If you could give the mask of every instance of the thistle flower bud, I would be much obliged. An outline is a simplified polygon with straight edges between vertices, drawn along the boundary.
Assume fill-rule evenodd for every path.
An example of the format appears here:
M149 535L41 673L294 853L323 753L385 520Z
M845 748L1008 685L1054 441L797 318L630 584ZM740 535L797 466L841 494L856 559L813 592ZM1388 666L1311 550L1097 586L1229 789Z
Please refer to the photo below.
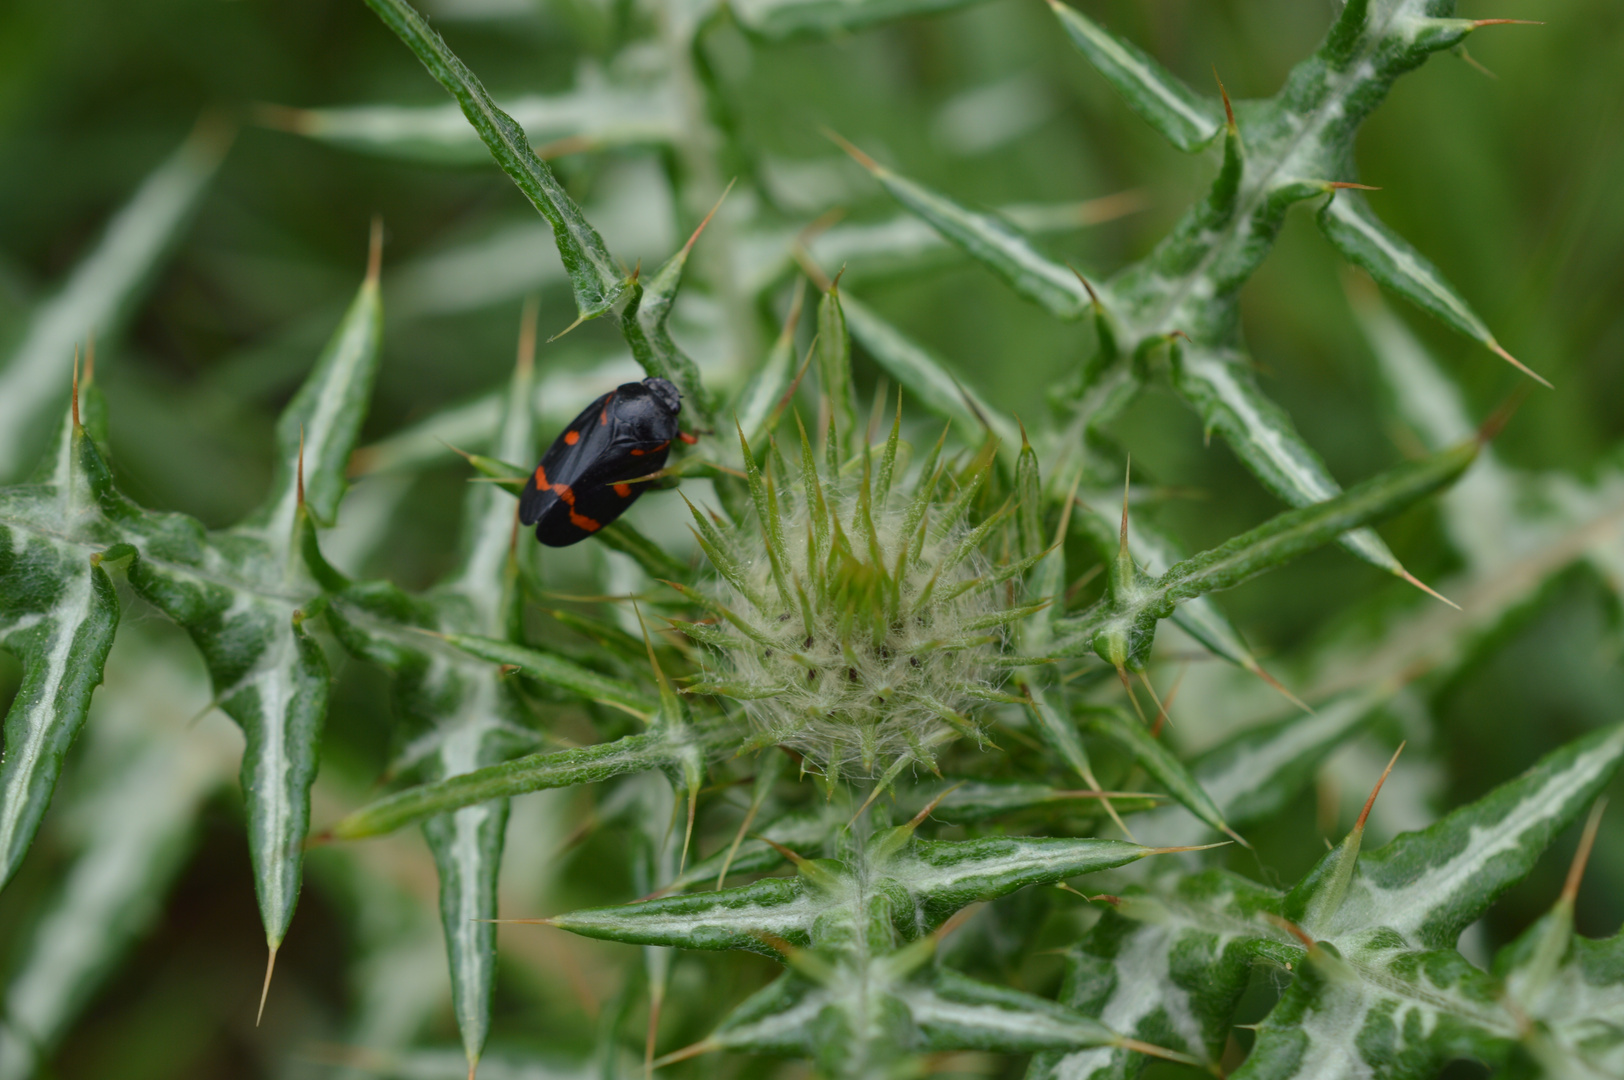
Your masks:
M699 537L721 579L704 602L717 618L701 624L681 624L692 637L714 648L714 666L692 690L736 699L758 733L754 745L788 745L832 778L852 771L869 776L913 761L934 768L934 749L961 734L980 738L972 707L997 683L1005 626L1025 611L1003 609L1001 585L1015 572L994 570L981 547L1008 515L1002 510L972 528L968 514L992 467L992 445L971 465L970 478L953 491L939 441L923 464L913 493L892 491L899 435L895 426L877 464L866 447L845 478L823 477L803 429L798 484L779 485L788 468L774 446L763 474L744 447L758 528L726 535L696 509Z

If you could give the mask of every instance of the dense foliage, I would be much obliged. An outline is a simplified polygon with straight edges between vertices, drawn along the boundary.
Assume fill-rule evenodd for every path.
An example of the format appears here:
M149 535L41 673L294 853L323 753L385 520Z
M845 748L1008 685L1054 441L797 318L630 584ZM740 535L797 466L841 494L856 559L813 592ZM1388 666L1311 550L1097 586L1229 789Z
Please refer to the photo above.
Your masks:
M564 89L498 95L407 0L372 0L354 66L401 105L264 104L210 114L146 177L53 291L11 288L17 331L0 373L0 643L13 659L0 770L6 971L0 1076L366 1072L394 1076L616 1076L655 1069L756 1073L792 1058L831 1078L957 1072L1062 1080L1201 1070L1251 1077L1433 1077L1467 1059L1502 1076L1607 1077L1624 1070L1624 951L1613 882L1624 870L1598 802L1624 757L1616 617L1624 581L1624 490L1606 367L1560 351L1525 366L1440 269L1389 222L1355 164L1354 138L1405 75L1510 20L1462 18L1452 0L1346 0L1268 97L1199 90L1096 13L935 0L755 0L727 5L558 5L543 48L580 65ZM866 56L874 86L939 33L991 42L1000 25L1027 26L996 50L1014 68L1027 47L1057 71L1089 66L1128 145L1150 130L1199 162L1184 212L1063 259L1081 230L1145 208L1140 191L1075 202L1014 202L1059 188L1019 177L1060 85L1008 73L939 107L932 138L966 166L895 166L918 135L833 90L798 142L779 131L805 59ZM679 448L631 513L567 550L538 547L516 523L514 498L547 440L592 397L642 373L676 383L696 446ZM341 310L324 274L255 265L274 244L172 258L220 173L260 141L405 207L373 221L360 289ZM1292 358L1253 307L1325 348L1357 327L1386 405L1299 383L1282 409L1259 376ZM1339 314L1254 302L1247 283L1309 295L1268 269L1296 204L1345 264ZM280 338L177 378L171 367L221 352L209 299L263 286L288 313ZM176 944L210 937L159 913L195 909L241 932L251 891L263 931L263 982L233 954L180 950L166 998L147 971ZM1382 295L1430 314L1468 348L1448 367ZM513 335L512 303L527 293L508 374L454 358ZM213 1009L242 1033L224 1049L169 1014ZM122 1025L166 1033L98 1055L84 1040ZM1560 465L1547 466L1516 433L1557 424ZM269 489L243 465L245 440L271 447ZM1156 479L1216 488L1199 510ZM1203 436L1235 467L1188 465ZM480 16L536 30L527 7Z

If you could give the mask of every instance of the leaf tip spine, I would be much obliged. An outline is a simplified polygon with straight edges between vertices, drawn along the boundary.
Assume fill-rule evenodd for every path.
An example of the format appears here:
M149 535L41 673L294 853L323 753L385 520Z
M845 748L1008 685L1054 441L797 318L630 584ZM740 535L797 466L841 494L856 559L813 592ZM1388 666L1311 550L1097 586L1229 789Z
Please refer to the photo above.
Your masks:
M1214 63L1213 68L1214 77L1219 89L1226 116L1227 130L1230 135L1234 135L1239 132L1230 98Z
M707 214L694 230L680 252L681 259L685 260L705 229L719 210L737 182L737 177L731 178L723 191Z
M274 972L279 947L279 943L269 944L267 965L262 986L262 991L256 1015L256 1027L260 1026Z
M1587 820L1562 890L1560 902L1570 907L1574 904L1594 843L1600 823L1608 802L1606 796L1601 796L1593 805Z
M1489 349L1516 368L1548 389L1554 389L1554 385L1547 379L1530 368L1507 351L1498 341L1491 338L1485 343Z
M878 177L886 174L887 170L871 157L832 129L825 126L820 129L823 134L843 150L865 169Z
M380 279L382 250L384 241L384 228L382 214L374 214L370 223L367 266L365 280L366 287L376 288Z
M1407 739L1399 744L1370 793L1358 818L1354 827L1355 832L1362 834L1370 813L1380 792L1407 743Z
M1407 569L1400 568L1397 575L1403 580L1427 594L1453 608L1458 611L1463 610L1458 604L1418 579Z

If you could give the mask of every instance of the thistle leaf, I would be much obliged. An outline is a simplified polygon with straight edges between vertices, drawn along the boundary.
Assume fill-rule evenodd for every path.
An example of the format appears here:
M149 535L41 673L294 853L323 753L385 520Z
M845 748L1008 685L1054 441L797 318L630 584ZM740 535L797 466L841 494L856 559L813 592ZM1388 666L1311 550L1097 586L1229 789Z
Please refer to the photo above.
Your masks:
M1178 606L1171 617L1177 625L1215 655L1253 672L1261 671L1260 665L1226 615L1209 597L1197 597ZM1135 563L1152 575L1186 558L1174 540L1144 520L1142 515L1131 515L1128 522L1128 545ZM1093 509L1097 506L1109 506L1113 495L1091 493L1080 498L1073 521L1088 540L1102 562L1108 562L1118 556L1119 522L1109 520L1106 515Z
M1259 960L1282 967L1301 960L1301 948L1289 934L1263 920L1280 909L1282 895L1229 873L1213 870L1182 877L1169 893L1152 893L1137 887L1125 891L1116 910L1108 910L1079 943L1066 953L1067 971L1060 1001L1135 1039L1188 1052L1209 1063L1217 1062L1228 1039L1236 1008ZM1040 1054L1033 1062L1027 1080L1050 1080L1062 1076L1099 1080L1135 1075L1145 1059L1131 1050L1103 1047L1067 1054Z
M966 442L979 442L989 430L999 438L1001 445L1014 451L1020 444L1018 429L1011 421L951 374L941 360L905 336L848 293L842 296L843 311L852 334L879 366L907 390L912 398L940 416L952 420Z
M1478 315L1430 262L1377 218L1357 192L1336 193L1315 216L1321 230L1343 256L1370 274L1378 283L1411 301L1459 332L1478 341L1545 385L1550 384L1507 355Z
M327 620L346 649L391 671L410 738L394 767L451 786L532 747L538 739L527 707L516 687L481 653L501 652L501 639L513 634L517 576L510 547L516 529L514 501L494 484L471 485L465 504L460 562L443 581L419 598L384 583L354 584L329 598ZM453 1004L469 1066L478 1062L486 1039L495 974L494 944L498 878L509 804L492 794L455 803L414 798L421 786L388 798L349 817L332 831L335 836L368 835L420 820L439 872L441 909L452 979ZM526 341L510 383L492 455L498 461L530 458L533 437L532 366ZM518 656L540 677L573 692L617 691L612 681L597 679L565 662L550 663L527 652ZM453 643L432 635L461 636Z
M137 303L143 288L189 219L229 145L229 136L211 124L202 125L153 172L111 221L97 246L83 258L57 293L32 312L20 342L0 364L0 480L15 477L32 449L31 437L47 434L35 426L64 395L65 371L78 343L93 335L104 341L116 334Z
M1188 810L1213 828L1230 835L1236 835L1223 817L1222 812L1184 764L1170 751L1166 744L1156 739L1145 726L1125 716L1118 710L1090 709L1084 715L1088 730L1112 741L1129 753L1138 764Z
M847 144L846 148L895 199L1005 281L1016 293L1048 310L1052 314L1068 322L1082 317L1090 305L1090 299L1072 270L1036 252L1029 239L1007 221L990 214L973 211L944 196L883 166Z
M1263 394L1243 359L1236 356L1190 348L1176 350L1174 387L1197 411L1209 431L1218 431L1246 467L1271 491L1291 506L1301 507L1329 499L1341 490L1318 455L1301 437L1285 412ZM1354 530L1338 541L1356 556L1387 572L1401 575L1404 569L1373 530Z
M667 379L677 386L684 399L684 408L702 429L714 428L714 403L700 378L697 366L682 350L670 335L668 323L690 252L710 220L709 214L699 225L685 245L650 278L646 286L638 279L628 286L629 299L621 320L621 328L634 357L648 375Z
M1080 617L1064 621L1073 634L1088 634L1101 658L1117 667L1140 670L1153 640L1156 621L1169 615L1181 600L1234 585L1323 544L1349 529L1398 511L1452 481L1474 461L1479 445L1473 440L1422 460L1400 465L1326 501L1278 515L1270 521L1215 548L1179 563L1154 580L1144 577L1123 586L1121 597L1108 596Z
M942 797L934 805L931 817L954 824L973 824L1021 814L1039 814L1049 817L1096 816L1100 800L1097 793L1087 790L1063 789L1047 784L1029 781L948 781L936 794ZM1156 809L1164 800L1161 796L1112 793L1111 804L1120 813L1132 813Z
M504 639L455 632L443 635L446 644L481 659L516 669L518 673L580 700L597 701L619 706L645 716L652 715L658 707L657 700L627 681L606 676L561 657Z
M304 534L311 527L309 509L334 512L344 489L343 471L358 436L378 361L381 317L375 256L358 294L309 376L279 419L272 487L261 507L234 528L213 532L180 514L127 516L121 523L141 554L128 570L130 586L188 631L208 665L218 706L242 727L247 738L242 773L257 894L270 948L280 945L291 921L300 886L304 837L308 830L309 798L327 705L329 671L320 647L304 629L301 607L320 591L303 562Z
M498 107L521 127L531 145L567 142L569 146L597 149L649 144L666 145L678 139L681 125L672 88L657 82L646 85L616 84L588 68L573 89L554 95L525 95L502 102ZM458 104L425 107L382 105L306 109L260 106L259 122L296 134L362 152L432 162L480 163L489 154L478 132L472 128Z
M1393 689L1383 684L1360 692L1351 692L1320 705L1314 713L1295 712L1282 720L1245 729L1199 756L1190 767L1191 775L1232 827L1242 828L1280 812L1313 783L1318 768L1336 749L1369 727ZM1169 845L1196 844L1211 835L1204 828L1172 810L1159 810L1139 820L1138 827L1147 836Z
M1382 848L1361 854L1346 896L1329 926L1335 940L1379 927L1414 949L1452 949L1461 931L1480 916L1503 891L1526 875L1550 840L1588 807L1624 759L1624 726L1599 730L1548 755L1526 773L1419 832L1404 834Z
M350 840L382 835L439 814L533 791L598 782L620 775L668 767L675 757L666 739L658 733L644 733L589 747L519 757L402 790L352 812L329 830L333 839Z
M0 887L11 878L35 836L61 772L66 753L85 722L93 690L100 682L119 618L119 603L110 578L99 562L109 539L102 519L101 500L114 497L110 475L90 436L78 422L77 407L63 421L44 481L0 490L0 645L22 662L22 681L4 720L0 770Z
M777 950L762 934L799 946L821 946L855 940L875 916L869 897L884 897L885 920L905 942L929 933L970 903L1002 896L1028 886L1047 884L1131 863L1153 852L1139 845L1111 840L1001 837L962 841L925 841L911 838L912 828L903 826L872 845L868 851L840 861L801 862L801 874L792 879L770 878L746 886L690 896L666 897L635 904L581 910L552 918L552 925L586 936L630 943L710 950L739 949L775 955Z
M750 32L769 40L781 40L798 37L827 37L913 16L941 13L970 5L978 0L797 0L737 0L733 9L741 25Z
M821 394L829 400L831 410L829 421L844 455L854 452L859 434L851 369L851 340L837 282L820 299L817 314L817 334L814 350Z
M573 286L580 319L596 318L610 308L627 288L604 242L554 176L551 169L533 152L521 126L496 105L481 83L406 0L367 0L368 4L454 98L495 159L551 226L560 254Z
M196 811L211 793L229 783L239 750L236 737L218 719L184 731L185 719L209 699L200 671L174 649L130 648L140 637L126 636L106 667L116 695L97 700L96 719L86 734L74 799L59 806L58 816L73 857L61 884L29 931L6 983L7 1023L0 1031L0 1079L22 1080L44 1068L49 1056L127 953L161 913L163 901L191 849Z
M1079 12L1057 0L1050 0L1050 6L1075 46L1125 99L1129 106L1177 148L1188 153L1204 148L1223 128L1222 113L1215 102L1196 93L1138 47L1104 30Z
M764 360L755 371L732 405L731 414L747 442L754 445L769 433L796 375L795 358L795 333L798 326L804 300L806 278L797 278L792 302L781 332Z

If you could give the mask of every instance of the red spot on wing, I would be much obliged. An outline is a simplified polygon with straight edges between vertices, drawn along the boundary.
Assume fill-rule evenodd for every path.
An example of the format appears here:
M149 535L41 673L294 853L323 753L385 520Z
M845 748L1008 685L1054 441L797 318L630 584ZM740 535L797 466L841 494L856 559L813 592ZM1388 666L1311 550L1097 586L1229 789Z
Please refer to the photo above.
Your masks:
M631 488L629 484L625 483L617 483L613 485L613 489L621 498L628 498L631 494Z
M601 523L591 518L580 514L575 511L573 505L569 515L570 523L587 532L593 532L602 527Z
M572 446L576 444L580 438L579 432L574 430L568 430L563 437L565 443Z
M608 409L614 397L614 393L612 391L606 398L600 411L599 421L600 425L606 425L608 421Z
M631 456L637 457L644 456L646 452L640 448L634 448L629 451Z
M538 465L534 474L535 487L539 490L551 488L543 465Z

